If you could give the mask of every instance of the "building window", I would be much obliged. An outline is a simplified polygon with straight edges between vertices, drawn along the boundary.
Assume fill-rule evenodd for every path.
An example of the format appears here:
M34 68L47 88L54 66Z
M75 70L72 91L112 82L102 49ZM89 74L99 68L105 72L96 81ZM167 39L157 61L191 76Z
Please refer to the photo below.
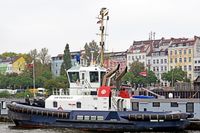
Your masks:
M182 70L182 66L178 66L180 67L178 68Z
M191 54L191 49L189 49L188 53Z
M179 62L182 63L182 58L179 58Z
M81 102L77 102L76 104L77 108L81 108Z
M143 54L142 58L144 59L145 58Z
M177 50L175 50L175 56L177 54Z
M171 107L178 107L178 103L176 102L171 102Z
M184 54L186 54L186 50L184 50Z
M155 71L155 67L153 67L153 71Z
M173 63L173 61L171 57L170 59L170 63Z
M195 64L197 64L197 61L195 61Z
M134 61L134 56L132 56L132 60Z
M53 107L56 108L58 107L58 105L56 101L53 102Z
M131 56L128 56L128 60L130 61L131 60Z
M189 62L191 62L191 57L189 57Z
M161 64L163 64L163 59L161 59Z
M153 64L155 64L155 60L153 60Z
M161 71L163 71L163 66L161 66Z
M177 63L177 58L175 58L175 63Z
M191 103L186 103L186 112L189 113L194 113L194 103L189 102Z
M190 80L192 76L190 75L192 74L189 74L189 78Z
M151 60L148 60L148 64L151 64L150 61Z
M193 70L192 69L191 65L189 65L189 71Z
M157 71L159 72L159 67L157 67Z
M165 71L167 71L167 66L165 66Z
M170 55L172 55L172 51L170 51Z
M159 59L157 59L157 64L159 64Z
M182 54L182 50L179 50L179 54L181 55Z
M185 56L184 58L184 62L187 62L187 58Z
M187 71L187 66L185 64L184 69L184 71Z
M167 63L167 59L165 59L165 63Z
M153 107L160 107L160 102L153 102L152 105L153 103Z
M165 86L167 86L167 83L165 81Z

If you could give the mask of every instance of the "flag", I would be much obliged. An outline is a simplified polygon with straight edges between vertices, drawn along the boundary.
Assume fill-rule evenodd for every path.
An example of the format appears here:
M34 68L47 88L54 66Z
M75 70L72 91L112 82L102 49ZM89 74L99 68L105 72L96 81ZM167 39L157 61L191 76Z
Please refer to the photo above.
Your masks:
M145 77L147 76L147 71L143 71L138 74Z
M31 63L27 64L27 67L30 68L28 69L33 68L34 63L34 59Z

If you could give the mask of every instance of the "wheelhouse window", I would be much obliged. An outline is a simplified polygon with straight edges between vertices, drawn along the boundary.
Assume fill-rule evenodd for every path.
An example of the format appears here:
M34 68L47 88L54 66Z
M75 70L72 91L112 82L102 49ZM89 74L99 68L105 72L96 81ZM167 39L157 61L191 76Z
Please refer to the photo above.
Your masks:
M95 82L99 82L99 76L98 72L90 72L90 82L94 83Z
M153 103L153 107L160 107L160 102L153 102L152 105Z
M178 103L176 102L171 102L171 107L178 107Z
M56 108L58 107L58 105L56 101L53 102L53 107Z
M193 103L189 102L191 103L186 103L186 112L189 113L193 113L194 111L194 103Z
M69 77L70 81L70 82L74 83L78 81L79 81L79 72L68 72Z

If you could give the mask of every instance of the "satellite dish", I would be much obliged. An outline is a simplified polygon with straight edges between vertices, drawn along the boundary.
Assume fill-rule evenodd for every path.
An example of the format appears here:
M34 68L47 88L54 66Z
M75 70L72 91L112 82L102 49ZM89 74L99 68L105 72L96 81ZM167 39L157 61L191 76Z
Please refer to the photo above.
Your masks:
M168 96L169 98L173 98L173 94L171 93L169 93Z

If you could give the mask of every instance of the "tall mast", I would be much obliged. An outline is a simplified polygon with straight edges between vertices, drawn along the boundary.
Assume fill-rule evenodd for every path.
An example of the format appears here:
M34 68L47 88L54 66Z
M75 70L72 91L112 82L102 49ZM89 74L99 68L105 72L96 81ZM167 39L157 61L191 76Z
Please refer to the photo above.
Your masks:
M98 17L99 21L96 23L100 24L100 38L101 36L100 43L101 48L100 57L101 57L100 60L100 65L103 66L104 60L104 48L105 42L104 41L105 39L104 38L106 34L105 33L104 20L107 20L109 19L108 13L108 9L106 8L102 8ZM106 19L103 17L106 17L107 15L107 18Z

